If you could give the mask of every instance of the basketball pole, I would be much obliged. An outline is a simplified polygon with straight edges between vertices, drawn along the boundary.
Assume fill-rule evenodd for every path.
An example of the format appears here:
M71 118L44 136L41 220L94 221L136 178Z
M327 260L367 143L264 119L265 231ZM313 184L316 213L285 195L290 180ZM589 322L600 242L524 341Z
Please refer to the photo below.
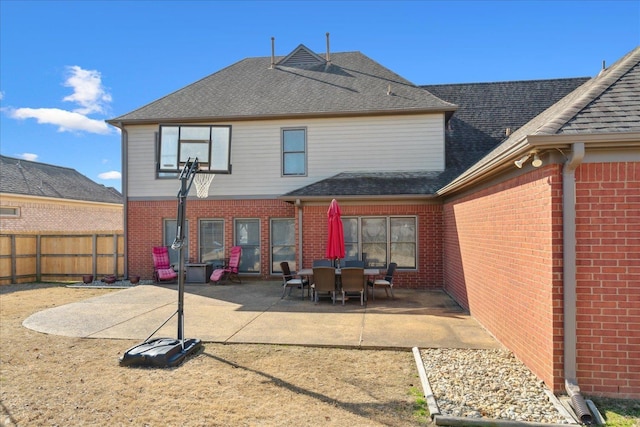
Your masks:
M184 339L183 335L184 329L184 270L185 266L184 253L184 241L185 237L184 233L186 217L186 207L187 197L194 180L195 175L199 167L197 156L193 161L189 158L185 164L179 176L181 186L177 196L178 200L176 237L171 246L173 250L178 249L179 257L178 291L177 324L177 339L181 341L184 347Z
M171 367L180 365L188 355L196 352L201 346L201 339L187 339L185 345L184 332L184 283L185 279L184 270L185 266L184 255L184 236L187 196L199 167L198 160L189 158L183 168L179 176L181 183L178 195L178 204L176 237L171 246L173 250L178 250L179 256L178 291L178 304L177 311L171 316L142 343L127 350L120 359L120 366L142 366ZM172 318L177 315L177 339L167 338L150 339L153 335Z

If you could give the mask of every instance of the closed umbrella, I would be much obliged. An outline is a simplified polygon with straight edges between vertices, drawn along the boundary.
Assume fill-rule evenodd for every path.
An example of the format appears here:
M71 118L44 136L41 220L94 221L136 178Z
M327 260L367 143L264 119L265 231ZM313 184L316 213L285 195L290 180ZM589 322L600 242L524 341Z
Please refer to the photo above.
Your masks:
M326 256L328 259L337 260L344 258L345 254L344 235L343 226L341 219L341 212L337 201L333 199L327 212L328 220L328 238L327 243Z

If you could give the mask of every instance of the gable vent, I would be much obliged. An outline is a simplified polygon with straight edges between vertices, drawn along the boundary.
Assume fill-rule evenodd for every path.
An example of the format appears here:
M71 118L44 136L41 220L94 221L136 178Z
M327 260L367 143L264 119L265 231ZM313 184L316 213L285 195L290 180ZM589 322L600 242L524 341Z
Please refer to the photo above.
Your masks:
M303 68L315 66L324 64L325 60L314 53L304 46L301 45L293 51L278 64L279 66L294 67Z

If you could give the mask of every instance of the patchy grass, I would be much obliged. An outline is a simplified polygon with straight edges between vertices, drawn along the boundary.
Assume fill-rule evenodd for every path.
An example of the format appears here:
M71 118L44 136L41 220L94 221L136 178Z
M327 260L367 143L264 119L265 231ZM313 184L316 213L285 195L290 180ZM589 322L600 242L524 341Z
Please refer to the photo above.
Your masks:
M417 421L421 423L426 423L430 421L430 412L429 414L427 403L422 391L417 387L414 386L410 388L409 394L415 399L413 405L413 413Z
M590 397L605 420L606 426L619 427L640 427L640 400L626 399L620 399L597 397Z

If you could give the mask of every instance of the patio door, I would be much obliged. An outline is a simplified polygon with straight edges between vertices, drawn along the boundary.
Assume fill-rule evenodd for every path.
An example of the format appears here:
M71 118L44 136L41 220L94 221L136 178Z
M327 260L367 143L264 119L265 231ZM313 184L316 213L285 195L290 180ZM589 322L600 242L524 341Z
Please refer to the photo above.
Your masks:
M242 247L242 254L239 269L240 273L259 273L261 260L260 255L260 223L259 219L235 219L235 245Z

